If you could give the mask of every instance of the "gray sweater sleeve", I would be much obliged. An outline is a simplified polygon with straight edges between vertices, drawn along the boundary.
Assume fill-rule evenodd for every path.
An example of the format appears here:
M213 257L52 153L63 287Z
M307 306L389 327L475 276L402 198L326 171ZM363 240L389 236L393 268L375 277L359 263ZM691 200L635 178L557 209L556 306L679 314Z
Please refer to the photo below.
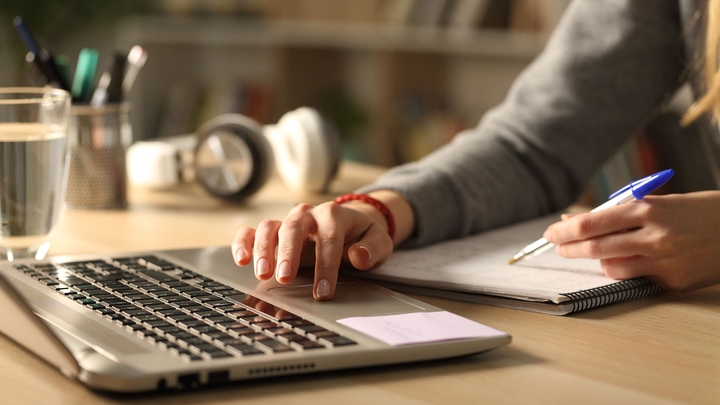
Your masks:
M394 190L407 198L415 212L416 222L415 234L402 247L415 247L459 237L557 211L573 203L592 176L623 142L646 125L662 104L681 84L685 66L678 8L676 0L576 0L571 3L543 52L516 80L503 103L486 114L477 127L458 134L453 141L420 161L396 167L360 192L384 189Z

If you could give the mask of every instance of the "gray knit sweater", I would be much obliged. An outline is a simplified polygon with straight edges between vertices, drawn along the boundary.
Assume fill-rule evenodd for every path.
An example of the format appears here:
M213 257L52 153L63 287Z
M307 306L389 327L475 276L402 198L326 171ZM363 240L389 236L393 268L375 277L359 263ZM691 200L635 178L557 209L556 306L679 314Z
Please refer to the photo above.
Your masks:
M458 134L452 142L420 161L393 168L375 183L359 190L363 192L380 189L396 190L407 199L415 210L416 226L414 234L403 247L416 247L446 239L455 238L558 211L573 203L596 171L627 139L641 130L658 114L661 108L683 83L689 81L697 88L700 82L688 65L688 58L694 54L699 35L696 0L576 0L571 3L543 52L517 79L503 103L486 114L477 127ZM718 140L716 129L705 116L693 127L711 139Z

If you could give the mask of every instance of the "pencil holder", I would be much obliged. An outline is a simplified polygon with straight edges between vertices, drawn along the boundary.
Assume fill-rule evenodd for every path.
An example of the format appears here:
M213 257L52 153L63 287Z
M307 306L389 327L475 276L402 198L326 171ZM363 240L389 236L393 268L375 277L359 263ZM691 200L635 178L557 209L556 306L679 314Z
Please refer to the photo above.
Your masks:
M70 159L67 190L65 200L67 205L72 208L121 208L127 205L127 186L125 157L127 149L132 141L132 128L129 120L130 104L124 103L106 105L98 107L78 105L72 107L70 124L68 131L68 144Z

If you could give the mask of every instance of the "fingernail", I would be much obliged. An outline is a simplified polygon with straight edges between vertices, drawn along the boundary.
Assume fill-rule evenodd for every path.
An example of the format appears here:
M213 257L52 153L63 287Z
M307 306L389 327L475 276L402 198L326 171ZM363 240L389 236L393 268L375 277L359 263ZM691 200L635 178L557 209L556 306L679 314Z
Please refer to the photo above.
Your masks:
M246 251L242 248L238 248L235 253L235 261L239 263L242 259L244 259L246 255Z
M360 248L366 252L367 256L367 262L370 263L371 263L372 259L372 256L368 248L364 246L361 245Z
M330 283L325 279L321 279L318 283L316 291L316 295L318 298L322 298L327 297L330 293Z
M269 265L266 258L261 258L257 261L256 266L256 275L259 277L263 276L269 273L270 271Z
M287 261L283 261L278 267L277 272L277 277L278 279L290 277L292 273L292 269L290 265Z

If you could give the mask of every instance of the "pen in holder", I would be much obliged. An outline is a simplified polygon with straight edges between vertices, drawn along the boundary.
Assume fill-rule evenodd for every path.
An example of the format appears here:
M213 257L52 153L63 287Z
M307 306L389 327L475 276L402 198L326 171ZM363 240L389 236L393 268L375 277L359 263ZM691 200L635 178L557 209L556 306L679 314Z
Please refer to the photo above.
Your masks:
M127 205L127 182L125 157L127 149L132 141L132 130L129 118L130 105L126 103L97 106L73 105L71 112L71 117L68 133L68 145L70 156L67 191L65 201L70 208L121 208Z

